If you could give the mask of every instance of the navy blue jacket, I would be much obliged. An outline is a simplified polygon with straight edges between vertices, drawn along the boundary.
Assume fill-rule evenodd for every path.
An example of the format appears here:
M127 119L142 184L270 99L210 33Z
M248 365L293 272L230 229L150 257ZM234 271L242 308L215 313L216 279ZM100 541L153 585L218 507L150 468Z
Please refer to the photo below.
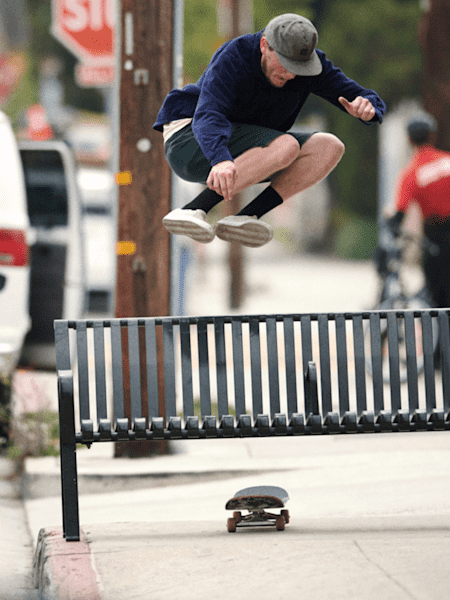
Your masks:
M354 81L348 78L328 60L322 51L316 50L323 66L322 73L316 76L297 76L280 88L276 88L269 83L261 68L260 40L263 32L253 34L247 34L225 43L215 53L205 71L196 84L190 84L181 89L173 89L165 99L153 128L162 132L164 124L177 119L193 117L193 132L203 152L212 166L224 160L233 160L226 145L231 133L231 123L255 124L285 132L292 127L309 94L313 93L327 100L345 112L338 99L341 95L351 102L358 96L369 98L377 113L372 121L381 123L386 106L373 90L364 89Z

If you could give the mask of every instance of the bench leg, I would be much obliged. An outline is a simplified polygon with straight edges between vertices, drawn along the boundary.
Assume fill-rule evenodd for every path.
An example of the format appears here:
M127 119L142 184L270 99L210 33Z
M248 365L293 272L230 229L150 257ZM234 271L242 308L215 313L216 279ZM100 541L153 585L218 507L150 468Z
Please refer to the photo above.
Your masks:
M66 541L80 541L79 513L78 494L76 455L76 444L62 444L60 449L61 469L63 531Z

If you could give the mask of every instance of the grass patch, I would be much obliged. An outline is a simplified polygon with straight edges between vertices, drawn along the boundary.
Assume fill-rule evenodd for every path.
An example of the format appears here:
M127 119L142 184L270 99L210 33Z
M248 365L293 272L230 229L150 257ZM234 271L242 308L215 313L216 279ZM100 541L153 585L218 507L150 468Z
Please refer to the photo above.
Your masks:
M200 420L202 416L201 413L201 404L199 398L194 401L194 414L188 416L196 416ZM211 402L211 412L206 416L214 416L218 419L219 418L218 405L216 402ZM229 407L227 414L231 415L236 416L236 413L234 407ZM184 412L180 411L177 416L184 418Z
M23 413L14 420L11 441L7 451L9 458L16 460L21 460L26 457L59 456L59 422L58 413L49 409L43 409L38 411Z

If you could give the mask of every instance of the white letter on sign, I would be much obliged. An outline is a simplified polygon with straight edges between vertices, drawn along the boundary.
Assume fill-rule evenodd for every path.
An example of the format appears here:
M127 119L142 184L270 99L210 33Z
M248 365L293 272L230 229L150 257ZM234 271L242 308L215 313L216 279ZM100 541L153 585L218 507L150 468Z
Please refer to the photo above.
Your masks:
M88 13L84 4L83 0L66 0L65 2L67 13L71 13L71 15L67 14L65 18L64 25L69 31L78 32L85 29L88 23Z
M112 30L115 24L115 9L114 0L105 0L105 14L106 22L107 26Z
M89 5L90 3L90 25L92 30L97 31L101 30L103 27L103 10L102 12L103 4L103 0L90 0Z

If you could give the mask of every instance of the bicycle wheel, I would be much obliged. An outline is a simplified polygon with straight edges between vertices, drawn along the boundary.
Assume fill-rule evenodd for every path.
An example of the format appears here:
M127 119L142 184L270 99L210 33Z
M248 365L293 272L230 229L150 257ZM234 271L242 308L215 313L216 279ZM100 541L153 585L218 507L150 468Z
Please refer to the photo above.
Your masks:
M378 306L376 310L390 310L394 309L401 310L413 309L418 311L432 308L427 302L417 296L403 299L387 299ZM398 319L398 337L400 381L404 383L407 379L407 362L404 323L402 319ZM389 368L389 351L388 342L387 323L386 319L382 319L380 331L381 337L383 382L390 383ZM423 371L424 367L423 345L422 338L422 325L420 319L415 319L415 335L416 355L417 373L419 374ZM370 326L367 323L365 334L365 344L366 368L369 374L372 375ZM438 344L439 328L437 319L432 319L433 352L435 352Z

